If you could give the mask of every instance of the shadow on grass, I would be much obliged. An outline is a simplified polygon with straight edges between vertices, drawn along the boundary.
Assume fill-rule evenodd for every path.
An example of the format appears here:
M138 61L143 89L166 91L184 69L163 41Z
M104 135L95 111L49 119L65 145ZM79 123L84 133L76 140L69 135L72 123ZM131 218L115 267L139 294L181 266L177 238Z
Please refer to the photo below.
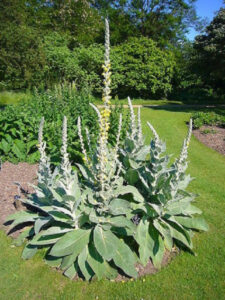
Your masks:
M174 112L191 112L191 113L203 111L201 112L214 112L220 115L225 116L225 105L207 105L183 104L179 104L169 103L165 105L153 105L151 106L147 105L143 105L144 108L149 108L155 110L164 110Z

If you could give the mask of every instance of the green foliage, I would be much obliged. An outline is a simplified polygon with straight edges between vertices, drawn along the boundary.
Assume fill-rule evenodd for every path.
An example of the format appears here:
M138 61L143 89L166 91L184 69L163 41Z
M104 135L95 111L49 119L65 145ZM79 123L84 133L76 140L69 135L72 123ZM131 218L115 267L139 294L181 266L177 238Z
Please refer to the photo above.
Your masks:
M172 1L168 0L144 0L140 1L134 0L130 1L126 0L122 1L97 0L93 2L95 6L104 17L108 16L112 24L112 44L119 42L132 36L143 36L152 38L161 47L166 47L170 44L174 45L179 44L180 40L184 40L188 27L192 24L198 31L202 24L202 20L197 15L196 10L194 5L197 0L176 0Z
M89 106L89 97L85 94L77 94L75 86L65 85L62 86L57 86L55 90L49 90L46 92L35 92L30 101L20 103L15 106L8 106L1 112L1 123L4 124L1 128L0 135L1 135L0 152L3 160L8 160L13 162L26 161L33 163L39 161L39 155L37 149L37 135L39 123L42 116L44 116L46 121L45 128L45 136L47 140L47 153L51 154L53 163L57 163L60 159L60 154L59 149L61 144L59 132L62 125L63 114L68 115L69 131L69 140L71 144L69 151L72 161L81 159L79 142L76 142L77 137L76 122L78 115L82 115L83 119L84 125L92 129L93 135L96 133L95 126L95 116Z
M224 127L225 125L225 115L223 110L215 110L217 111L212 111L196 112L192 115L194 128L198 129L199 128L204 125L215 125Z
M62 85L57 85L54 89L41 92L36 91L30 97L29 101L22 101L15 105L7 105L1 113L0 121L3 125L0 130L0 155L3 161L7 160L15 163L25 161L32 163L39 161L39 155L37 150L38 128L40 120L44 115L45 121L45 137L47 141L47 154L51 155L52 163L57 165L60 160L60 150L61 145L60 134L60 129L62 126L62 119L65 114L68 118L68 138L70 145L68 150L72 164L83 161L78 137L76 124L78 116L82 116L82 125L88 128L91 134L93 144L98 131L96 124L97 120L95 114L89 104L90 101L94 100L86 91L78 92L74 83L71 85L66 83ZM110 118L112 123L109 135L111 143L115 143L115 138L118 127L118 123L119 115L123 110L122 106L116 105ZM123 122L123 134L124 134L127 122ZM87 142L85 137L85 143Z
M173 74L173 69L175 64L172 53L165 50L163 51L159 49L153 40L146 38L132 38L127 42L122 44L114 48L112 52L112 60L113 62L112 67L113 71L112 80L112 86L113 92L124 96L128 94L132 96L150 97L157 98L161 98L166 97L171 88L171 81Z
M224 83L225 79L223 70L225 67L225 60L223 54L225 50L225 35L224 31L225 21L225 9L221 8L210 24L210 25L206 27L206 33L196 37L194 44L194 49L196 50L194 64L195 71L199 74L205 84L207 84L213 88L216 92L218 97L223 96L223 101L225 92L224 89Z

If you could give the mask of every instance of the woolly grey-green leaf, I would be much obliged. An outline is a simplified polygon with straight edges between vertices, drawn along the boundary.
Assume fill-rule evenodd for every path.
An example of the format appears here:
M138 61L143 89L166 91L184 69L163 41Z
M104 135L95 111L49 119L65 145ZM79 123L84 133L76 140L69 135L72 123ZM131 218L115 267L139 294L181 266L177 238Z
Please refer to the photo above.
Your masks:
M138 274L135 268L135 264L137 263L137 260L135 255L127 244L125 244L125 242L117 238L116 245L116 249L115 253L113 257L113 261L115 262L116 266L123 270L127 275L132 277L137 278Z
M149 258L153 256L153 253L155 242L152 238L149 232L149 222L145 219L143 218L138 225L137 230L135 235L135 239L139 245L139 251L140 259L141 263L145 266L147 263L149 259Z
M58 241L56 243L52 248L50 252L50 255L59 257L62 256L70 255L72 252L76 250L78 254L81 253L85 246L88 244L91 231L91 230L76 229L72 231L67 233Z
M94 230L94 244L96 248L99 253L105 260L110 261L113 257L115 253L117 245L117 239L115 235L109 230L105 230L100 226L96 226Z
M94 275L94 273L87 261L88 253L88 246L85 246L85 247L78 257L78 264L81 271L83 275L87 281Z

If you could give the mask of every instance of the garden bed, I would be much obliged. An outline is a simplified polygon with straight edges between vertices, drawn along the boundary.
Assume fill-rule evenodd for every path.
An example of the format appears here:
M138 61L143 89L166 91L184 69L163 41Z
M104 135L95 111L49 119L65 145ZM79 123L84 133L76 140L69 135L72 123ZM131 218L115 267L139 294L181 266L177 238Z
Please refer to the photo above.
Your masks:
M15 199L16 196L25 197L21 193L19 187L15 183L19 183L24 191L25 192L32 192L32 187L28 183L34 184L37 171L37 165L32 165L25 163L20 163L16 165L11 163L7 162L2 165L0 173L0 229L8 230L4 223L7 216L15 212L19 209L22 209L17 203ZM14 231L13 236L15 237L19 233Z
M225 128L220 127L216 126L211 126L205 125L198 129L194 130L193 133L199 141L200 141L207 146L215 150L224 155L225 155Z
M26 196L26 193L32 192L33 190L30 184L35 184L36 181L37 165L32 165L25 163L20 163L16 165L7 162L2 165L2 169L0 173L0 229L2 229L6 232L8 232L8 228L5 223L6 218L11 214L15 213L19 210L25 209L25 207L21 205L19 200L17 203L16 198L18 196L22 198ZM158 271L153 265L150 260L144 268L141 264L136 264L136 269L138 273L138 277L150 274L154 274ZM173 252L166 251L163 258L162 263L162 267L166 266L175 256L177 254L177 250L174 248ZM17 230L10 232L10 236L13 238L17 237L22 230L18 227ZM116 281L125 281L129 280L129 277L119 274L115 280ZM14 183L19 183L24 193L21 193L20 188ZM75 280L79 280L79 277L75 276ZM17 204L19 201L19 205Z

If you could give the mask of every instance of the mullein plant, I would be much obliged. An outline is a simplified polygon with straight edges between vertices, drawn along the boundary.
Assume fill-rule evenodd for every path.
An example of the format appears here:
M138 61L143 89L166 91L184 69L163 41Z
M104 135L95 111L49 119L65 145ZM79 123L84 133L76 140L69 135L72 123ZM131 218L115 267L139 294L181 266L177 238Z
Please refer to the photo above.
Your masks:
M28 240L21 256L25 259L31 258L40 247L45 249L45 260L49 265L60 268L71 279L77 275L89 280L95 276L99 279L103 278L114 279L121 271L130 277L137 278L136 264L141 262L145 266L150 258L154 265L159 269L166 248L170 251L176 245L192 249L191 238L195 230L206 230L207 226L203 219L193 216L202 212L191 204L195 196L185 190L191 179L186 173L188 146L190 141L192 124L190 123L188 135L184 142L180 157L169 167L169 157L164 155L165 145L160 139L152 124L148 124L154 136L149 147L145 145L141 126L140 109L137 121L129 98L130 116L130 125L124 144L121 141L122 115L120 116L115 146L109 144L108 136L111 110L110 103L110 64L109 25L106 19L105 54L105 62L103 66L104 85L103 96L104 106L102 112L92 104L98 116L100 132L94 148L87 128L86 130L88 149L86 151L80 117L77 125L84 161L84 165L76 164L82 176L78 176L77 172L72 169L67 151L67 120L64 116L62 132L61 165L52 172L50 165L50 161L45 152L46 144L43 140L43 133L44 119L40 120L39 141L40 161L38 173L38 183L33 194L26 199L21 199L27 206L27 211L22 211L8 217L7 221L11 222L10 230L19 225L31 224L19 236L15 243L19 245ZM138 222L133 222L133 216L138 216Z
M137 277L137 272L135 268L135 264L138 258L135 253L125 241L125 239L133 236L136 228L130 219L131 215L131 209L130 202L125 197L132 194L132 200L137 203L144 200L138 192L133 186L125 185L124 181L122 164L119 160L120 137L122 124L122 115L120 115L115 147L110 146L108 140L108 133L110 125L109 120L111 111L110 104L110 86L111 78L109 52L109 27L108 22L106 19L105 54L105 62L103 66L104 85L103 96L104 107L101 113L97 107L91 104L98 116L100 129L96 147L93 152L90 148L88 152L84 146L80 117L78 120L78 131L85 164L78 166L84 178L83 187L83 201L81 206L87 217L87 223L91 231L89 242L82 255L86 258L86 263L90 271L84 270L84 266L80 266L81 271L87 280L94 274L99 278L106 277L111 278L116 276L117 272L117 267L129 276ZM96 259L95 263L89 258ZM86 139L89 141L89 133Z
M154 128L150 123L147 123L153 134L153 138L150 147L150 157L138 171L139 178L138 187L140 192L144 198L144 202L137 204L132 204L132 207L139 216L139 222L135 236L135 239L139 246L139 256L143 265L146 265L150 257L156 267L160 269L165 250L171 251L174 246L188 248L191 252L193 247L192 242L192 238L195 231L200 230L204 231L208 230L208 226L203 218L194 216L201 214L200 210L191 203L195 200L195 195L185 190L191 180L190 176L185 174L188 164L187 162L188 148L190 142L192 129L192 120L190 120L188 134L184 142L179 158L169 167L169 156L164 154L166 147L164 142L162 142Z
M120 159L122 162L125 174L125 178L129 184L135 184L138 180L138 173L137 171L143 163L149 153L150 147L145 144L145 139L142 131L141 116L141 111L139 106L138 109L138 115L136 121L136 116L134 112L133 106L130 98L128 96L128 105L130 114L130 118L129 127L123 144L119 151L120 155Z

